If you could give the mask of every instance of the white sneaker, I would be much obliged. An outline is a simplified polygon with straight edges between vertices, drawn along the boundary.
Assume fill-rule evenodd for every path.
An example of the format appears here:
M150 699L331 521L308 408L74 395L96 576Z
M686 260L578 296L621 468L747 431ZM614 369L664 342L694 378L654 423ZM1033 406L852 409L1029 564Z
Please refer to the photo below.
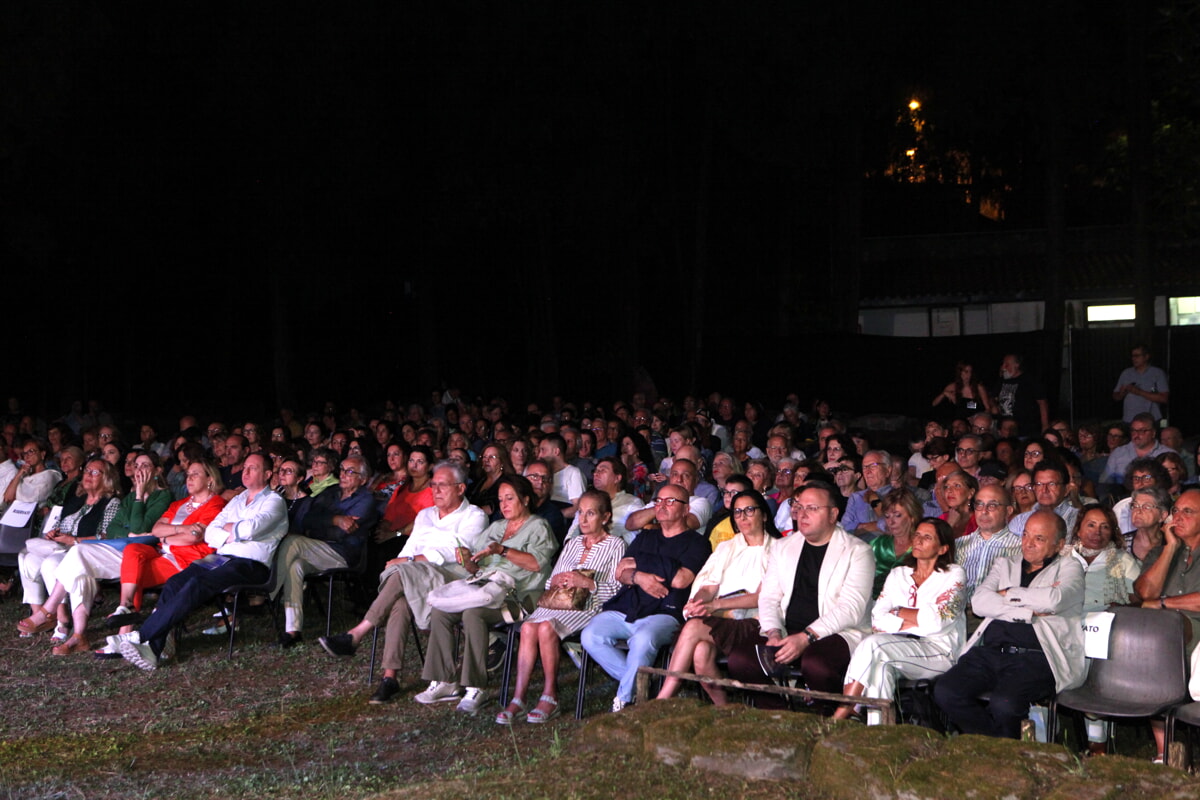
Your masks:
M457 700L462 693L458 683L432 681L428 688L414 697L414 701L424 704L430 704Z
M148 671L156 670L158 666L158 658L148 644L135 643L130 641L121 642L119 649L125 659L139 668Z
M490 698L487 693L483 688L473 687L466 687L464 696L456 707L456 711L472 714L478 713L479 709L486 705L490 702Z
M136 630L127 633L110 635L106 637L107 647L111 648L110 652L120 652L120 643L127 642L140 643L140 632Z
M632 704L622 700L618 697L615 697L612 704L612 712L615 713L622 711L626 706Z

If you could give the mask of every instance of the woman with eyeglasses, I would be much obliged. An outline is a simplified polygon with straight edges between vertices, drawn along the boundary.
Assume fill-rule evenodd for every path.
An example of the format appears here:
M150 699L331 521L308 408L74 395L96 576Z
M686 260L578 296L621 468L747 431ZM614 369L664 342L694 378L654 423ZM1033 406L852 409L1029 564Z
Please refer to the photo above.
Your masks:
M1144 561L1148 554L1156 548L1162 546L1164 540L1163 527L1172 509L1172 499L1163 487L1149 486L1133 490L1129 508L1133 532L1124 532L1126 548L1139 562Z
M304 485L305 490L311 495L315 497L325 490L338 484L337 466L340 462L340 457L335 450L328 447L317 447L311 451L309 466L309 475Z
M720 677L717 660L739 646L759 639L758 594L773 541L782 538L774 523L766 499L758 492L752 489L737 493L732 502L732 517L736 536L719 544L693 582L691 597L683 609L684 624L674 648L669 667L672 672L690 672L711 677ZM724 689L715 685L701 684L716 705L726 705L727 697ZM669 677L664 680L658 699L670 698L679 689L680 679Z
M1013 514L1018 514L1033 510L1036 504L1036 492L1033 485L1033 476L1031 471L1026 469L1019 469L1008 477L1005 484L1012 497L1015 508Z
M954 563L955 543L954 531L944 520L926 517L918 524L912 540L912 551L902 564L891 571L872 611L873 634L859 642L847 669L844 695L892 699L899 678L926 679L941 675L953 665L966 637L964 598L966 576L962 567ZM854 706L838 707L833 716L837 719L848 719L855 714ZM873 709L866 714L867 724L879 724L878 712Z

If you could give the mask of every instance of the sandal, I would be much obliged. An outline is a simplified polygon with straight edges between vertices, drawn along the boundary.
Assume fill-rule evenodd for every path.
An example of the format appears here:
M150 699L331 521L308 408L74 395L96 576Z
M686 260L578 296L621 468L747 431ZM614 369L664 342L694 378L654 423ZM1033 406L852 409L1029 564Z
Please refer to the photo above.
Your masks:
M557 699L547 695L542 695L539 699L539 706L544 703L551 706L550 711L544 712L536 706L527 716L527 722L534 724L539 724L547 722L559 715L561 711Z
M105 618L105 624L107 629L114 630L128 624L136 624L142 620L141 614L125 606L121 605Z
M70 637L71 633L69 626L64 624L58 624L55 628L54 632L51 637L51 642L60 643L67 641Z
M56 619L47 614L43 611L39 611L26 618L19 621L17 625L20 632L31 635L50 630L57 626ZM44 619L40 622L36 622L35 619L39 613Z
M527 712L523 703L520 699L514 697L509 705L516 706L517 711L511 711L506 708L498 713L495 718L496 724L503 725L512 725L514 721L526 717Z
M52 648L52 654L56 656L63 656L78 653L88 652L90 645L88 641L82 636L72 636L64 642Z

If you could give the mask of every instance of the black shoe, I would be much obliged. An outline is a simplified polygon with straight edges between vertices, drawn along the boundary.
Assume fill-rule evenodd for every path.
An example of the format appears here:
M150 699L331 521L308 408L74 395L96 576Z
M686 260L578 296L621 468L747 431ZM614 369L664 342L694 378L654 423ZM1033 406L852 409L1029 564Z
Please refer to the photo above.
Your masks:
M400 689L399 685L395 678L385 677L369 700L369 704L383 704L389 702L399 693Z
M287 649L299 644L303 641L301 633L296 632L286 632L281 635L278 645L281 649Z
M507 646L507 642L505 638L497 638L489 644L486 663L486 668L488 672L494 672L500 668L503 664Z
M143 614L136 612L117 614L111 615L105 618L105 627L109 630L116 630L127 625L139 625L144 619Z
M320 637L318 641L322 648L331 655L338 656L351 656L355 654L356 650L352 637L347 632L326 637Z

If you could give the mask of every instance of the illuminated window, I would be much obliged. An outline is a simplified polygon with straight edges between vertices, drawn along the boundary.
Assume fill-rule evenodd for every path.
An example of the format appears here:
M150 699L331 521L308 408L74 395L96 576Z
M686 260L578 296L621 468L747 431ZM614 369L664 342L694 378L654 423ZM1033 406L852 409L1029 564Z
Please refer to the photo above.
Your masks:
M1169 325L1200 325L1200 297L1175 297L1169 298Z
M1136 319L1135 304L1112 304L1110 305L1088 305L1087 310L1087 322L1092 323L1133 321Z

